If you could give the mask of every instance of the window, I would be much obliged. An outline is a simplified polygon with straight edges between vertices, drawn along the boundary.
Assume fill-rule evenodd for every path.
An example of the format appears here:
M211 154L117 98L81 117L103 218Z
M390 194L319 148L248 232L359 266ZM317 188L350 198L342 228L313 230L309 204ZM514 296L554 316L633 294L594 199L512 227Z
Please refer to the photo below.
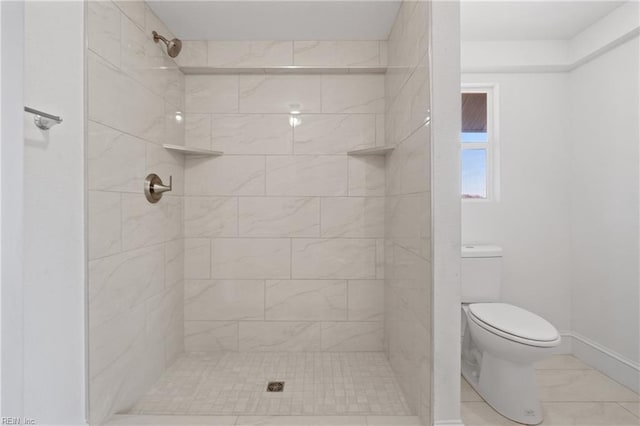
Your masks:
M466 200L496 200L498 195L497 162L498 157L497 128L495 121L497 116L496 112L495 95L497 91L496 87L487 85L479 86L464 85L462 89L462 100L461 159L461 166L462 198Z

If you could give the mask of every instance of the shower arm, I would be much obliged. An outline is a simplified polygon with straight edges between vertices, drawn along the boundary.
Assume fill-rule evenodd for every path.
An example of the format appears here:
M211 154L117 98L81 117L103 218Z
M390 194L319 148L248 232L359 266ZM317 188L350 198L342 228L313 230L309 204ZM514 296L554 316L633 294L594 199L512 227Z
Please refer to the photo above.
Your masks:
M154 42L159 42L157 41L162 40L166 46L169 42L165 37L159 34L154 30L152 33Z

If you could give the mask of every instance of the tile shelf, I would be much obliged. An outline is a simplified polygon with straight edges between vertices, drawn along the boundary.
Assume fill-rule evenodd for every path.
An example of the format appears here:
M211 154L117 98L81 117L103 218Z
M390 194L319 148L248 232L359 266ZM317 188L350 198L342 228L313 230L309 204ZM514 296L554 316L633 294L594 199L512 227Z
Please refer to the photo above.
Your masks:
M383 156L393 151L395 147L391 146L380 146L376 147L366 148L349 151L346 153L351 156L355 156L376 155Z
M319 74L383 74L387 71L387 66L373 66L333 67L311 66L294 66L249 67L180 67L181 71L186 74Z
M205 149L197 148L192 148L178 145L168 144L163 144L164 148L171 151L181 153L186 155L209 156L223 156L223 151L217 151Z

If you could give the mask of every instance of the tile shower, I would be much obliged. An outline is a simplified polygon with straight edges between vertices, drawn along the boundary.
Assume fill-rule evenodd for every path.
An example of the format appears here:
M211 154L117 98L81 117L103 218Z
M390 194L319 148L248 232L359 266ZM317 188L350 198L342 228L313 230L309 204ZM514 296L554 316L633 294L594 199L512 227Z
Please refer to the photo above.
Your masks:
M269 41L241 42L185 41L181 55L173 61L149 36L153 30L172 38L171 32L144 2L88 2L88 163L90 406L91 422L99 424L115 413L178 414L212 414L419 415L426 425L430 416L430 180L428 42L429 3L403 1L388 41ZM142 183L148 172L172 178L174 187L158 204L148 204L142 193ZM224 152L222 156L190 156L163 149L165 143ZM267 380L287 379L280 401L263 395ZM384 155L349 155L350 150L394 146L394 152ZM231 404L225 391L239 391L240 405ZM305 72L273 72L291 65L306 67Z

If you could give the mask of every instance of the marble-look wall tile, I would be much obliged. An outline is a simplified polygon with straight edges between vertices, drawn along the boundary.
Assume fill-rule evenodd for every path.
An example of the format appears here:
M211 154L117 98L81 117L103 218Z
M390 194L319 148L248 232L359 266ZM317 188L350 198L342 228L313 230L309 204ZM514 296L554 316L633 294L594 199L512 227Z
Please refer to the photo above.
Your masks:
M234 156L226 155L221 157L188 159L186 163L185 180L185 189L189 195L202 196L253 195L264 195L265 187L265 158L260 156Z
M385 105L384 76L380 75L366 75L324 75L322 79L322 112L329 113L375 113L380 114L384 113Z
M348 178L347 161L346 156L274 156L267 157L266 166L267 170L266 183L266 193L270 196L332 196L347 195Z
M288 66L293 64L293 42L289 41L208 41L208 58L207 65L210 67L228 67L232 68L247 67L255 67Z
M293 239L292 244L292 278L324 279L375 279L375 267L376 259L375 240L371 239Z
M385 279L385 264L386 260L385 255L385 239L376 239L376 279ZM386 203L385 206L386 209Z
M132 194L124 193L122 197L122 244L123 250L129 250L176 239L182 237L182 198L164 195L161 203L151 205L142 194Z
M430 235L431 231L429 222L425 221L424 212L430 211L431 207L430 193L426 192L421 192L412 194L393 196L389 196L387 200L385 228L388 230L388 236L390 240L424 258L428 259L430 252Z
M428 56L425 54L421 63L413 72L404 86L402 86L401 91L387 107L386 119L389 123L386 138L390 144L395 145L405 139L419 127L424 125L430 117L430 103L429 70L427 66Z
M182 146L184 146L186 140L185 117L184 108L176 106L170 102L165 102L165 132L164 143Z
M264 280L185 280L185 317L186 321L195 320L264 320L264 301Z
M294 130L294 153L299 154L344 154L350 150L372 147L376 145L376 132L375 115L361 114L320 114L308 115L302 114L300 118L301 122Z
M314 321L327 320L347 320L347 286L345 280L268 280L266 284L265 307L266 320Z
M380 65L386 67L388 64L388 42L385 40L379 42Z
M148 348L157 348L162 351L158 356L163 358L163 368L172 364L180 353L184 352L184 326L183 303L180 302L183 297L183 288L180 286L175 286L164 290L162 293L149 299L147 303L147 314L146 318L147 336L147 342Z
M315 198L246 197L241 197L239 201L239 235L254 237L318 237L320 233L320 200Z
M384 318L384 280L350 280L348 283L348 317L349 321L382 321Z
M178 239L165 243L165 286L168 287L178 286L183 287L185 264L184 262L185 258L185 244L183 239Z
M348 196L383 196L385 193L385 157L379 156L358 156L358 157L348 157L349 181Z
M428 127L422 126L398 146L397 146L392 155L386 157L386 193L390 195L405 194L420 192L428 192L430 187L430 176L431 170L430 163L431 159L430 146L430 131Z
M120 66L120 25L121 15L119 10L112 1L92 1L87 3L87 40L89 49L116 66Z
M191 197L189 196L184 198L184 237L206 237L229 236L237 236L238 232L238 199L234 197Z
M211 114L188 113L185 117L185 146L206 149L211 149Z
M380 66L380 60L379 41L294 41L294 65L301 66L353 67L362 66Z
M242 321L239 325L239 350L243 352L258 351L319 351L321 348L321 328L320 323L314 322L256 322Z
M121 250L121 196L119 193L95 191L88 191L88 249L89 259L94 259L114 254Z
M184 279L210 279L211 263L211 241L206 238L186 238L184 241Z
M151 297L160 294L165 287L164 278L164 265L165 255L163 246L159 245L148 248L144 248L131 253L122 253L89 262L89 302L91 309L91 320L92 326L97 326L110 320L127 310L139 305Z
M384 237L384 223L385 201L383 197L331 197L322 199L321 204L321 236L325 238L332 237L343 237L347 238L356 237L380 238Z
M167 28L142 1L92 1L88 3L87 32L89 48L87 52L87 79L88 131L86 158L89 194L87 212L89 247L89 388L90 402L88 415L92 424L101 424L113 414L130 408L184 349L184 254L182 204L184 185L184 156L171 153L161 147L162 143L184 144L184 130L182 116L184 109L184 77L160 46L152 42L151 29L171 38ZM158 173L166 182L173 175L173 191L155 205L148 203L142 193L143 178L150 172Z
M212 278L241 279L273 279L290 278L291 272L291 247L289 239L239 239L221 238L212 240Z
M114 2L116 6L120 9L123 14L134 22L138 27L143 28L145 27L145 2L140 0L115 0Z
M385 169L386 210L384 248L380 244L377 251L385 257L383 268L385 287L384 292L385 350L412 411L419 415L422 423L427 424L430 420L431 397L430 386L423 385L431 382L431 298L430 225L431 221L430 190L430 129L425 124L430 108L428 61L429 25L429 4L422 2L403 2L387 42L388 70L385 76L385 97L386 109L384 131L385 144L396 147L386 158Z
M273 155L282 154L291 154L292 148L293 130L289 123L289 115L267 114L245 114L243 115L213 115L212 120L212 149L222 151L226 154L244 154L248 155L265 154Z
M239 75L239 110L243 113L288 113L292 111L305 112L321 112L321 101L322 77L315 75Z
M157 361L152 358L145 368L136 368L136 357L143 351L145 342L145 327L146 305L139 305L127 310L107 322L97 323L90 323L89 356L91 361L89 365L89 372L91 391L89 397L91 423L101 422L114 413L114 409L124 406L132 406L143 393L147 391L146 386L151 386L154 380L149 373L149 368L157 365Z
M179 56L175 58L177 64L181 67L207 67L208 47L208 42L203 40L199 41L183 40L182 49Z
M384 328L382 322L326 322L322 324L322 350L327 351L381 351L383 348L383 340Z
M98 122L148 141L159 143L163 142L164 122L164 103L162 99L119 70L90 52L87 56L88 60L88 119ZM126 102L121 101L126 98Z
M185 351L238 351L238 321L185 321Z
M238 76L230 75L188 75L185 79L186 113L231 113L238 112Z
M375 124L376 128L376 133L375 131L376 136L375 145L378 146L383 146L392 145L389 143L387 143L386 137L385 118L385 114L376 114L376 120Z
M163 21L157 17L146 1L144 1L145 15L145 23L144 27L145 31L150 34L154 30L163 35L168 39L172 39L176 37L173 33Z

